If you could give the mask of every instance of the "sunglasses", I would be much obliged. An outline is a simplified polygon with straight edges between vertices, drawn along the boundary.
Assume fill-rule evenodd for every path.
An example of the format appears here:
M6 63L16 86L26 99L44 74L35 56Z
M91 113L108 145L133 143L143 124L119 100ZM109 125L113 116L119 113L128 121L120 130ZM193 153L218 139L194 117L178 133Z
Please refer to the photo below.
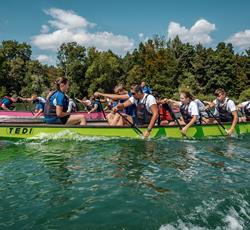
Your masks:
M133 95L137 94L135 92L131 92L132 96Z

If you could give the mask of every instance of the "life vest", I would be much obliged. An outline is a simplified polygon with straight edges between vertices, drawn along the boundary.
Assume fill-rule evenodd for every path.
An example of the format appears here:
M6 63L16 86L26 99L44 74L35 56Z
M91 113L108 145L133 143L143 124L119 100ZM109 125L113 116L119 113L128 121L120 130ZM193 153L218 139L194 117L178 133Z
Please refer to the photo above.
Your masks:
M6 96L5 96L1 99L0 104L0 108L4 103L4 99L6 99L10 101L12 103L8 105L4 105L9 109L15 107L13 106L13 102L10 97Z
M56 106L52 104L51 103L50 99L52 99L50 98L56 94L57 93L61 91L56 90L58 91L54 91L49 97L46 101L44 111L44 115L47 117L57 117L56 110ZM63 112L66 112L68 108L69 101L68 97L64 95Z
M189 112L188 109L189 108L189 104L185 105L187 104L182 104L180 107L180 112L182 116L185 123L187 124L191 121L192 117Z
M97 108L95 112L102 112L102 106L100 101L96 99L97 100L94 100L92 104L94 106L92 107L93 109L96 104L97 106Z
M219 117L220 121L224 122L228 122L232 121L233 117L231 112L228 112L226 108L227 108L227 104L229 99L227 98L225 102L223 103L222 104L219 100L217 105L216 108L219 114Z
M137 105L133 104L129 106L124 109L124 113L133 117L137 116L136 115L136 106ZM119 103L124 103L127 99L121 99L120 98ZM128 96L131 97L133 96L131 92L128 92Z
M248 121L249 119L250 121L250 105L249 107L250 103L250 100L243 109L243 111Z
M151 113L147 111L146 107L146 103L148 95L146 95L145 99L141 102L139 102L139 99L136 107L136 118L139 125L148 124L149 124L151 119L152 115Z
M160 120L163 121L167 120L168 121L172 121L174 120L170 113L170 109L168 104L162 104L164 105L159 105L159 110Z

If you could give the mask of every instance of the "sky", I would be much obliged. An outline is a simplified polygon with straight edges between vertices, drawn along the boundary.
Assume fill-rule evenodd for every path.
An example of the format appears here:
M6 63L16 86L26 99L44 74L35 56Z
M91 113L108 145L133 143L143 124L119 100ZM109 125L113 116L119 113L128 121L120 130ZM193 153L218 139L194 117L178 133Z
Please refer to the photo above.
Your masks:
M56 64L56 54L58 49L62 43L74 41L86 47L96 46L99 51L111 50L115 53L122 56L127 52L137 48L139 43L151 38L156 35L163 36L167 39L171 39L178 35L183 42L188 42L192 44L196 44L200 43L207 47L215 47L220 42L228 42L232 43L236 52L242 52L250 47L250 0L180 0L176 1L172 0L82 0L6 0L1 2L0 13L0 41L5 40L15 40L19 42L26 42L32 46L32 59L36 59L45 64L53 65Z

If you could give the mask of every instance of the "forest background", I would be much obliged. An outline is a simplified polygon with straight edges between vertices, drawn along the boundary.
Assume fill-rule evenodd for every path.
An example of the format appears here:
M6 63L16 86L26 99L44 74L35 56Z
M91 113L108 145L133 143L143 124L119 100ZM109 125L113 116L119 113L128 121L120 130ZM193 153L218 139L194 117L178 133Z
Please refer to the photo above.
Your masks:
M172 40L167 40L163 37L156 36L140 44L137 48L123 56L119 56L111 51L100 51L93 47L87 48L74 42L61 44L57 52L57 64L54 66L45 65L36 60L31 60L32 50L30 45L26 43L21 43L11 40L2 41L0 47L0 96L16 94L20 96L27 97L35 92L39 95L45 96L49 89L54 87L53 81L60 76L66 76L70 81L70 89L69 96L73 98L93 95L94 91L112 93L114 86L120 83L124 84L128 89L131 84L145 81L151 88L159 93L161 97L178 98L178 92L183 89L187 89L197 97L203 100L211 100L214 98L213 93L216 88L223 88L227 91L229 96L238 102L250 99L250 48L241 53L235 53L232 44L222 42L218 43L215 49L205 47L200 44L196 45L192 45L188 43L182 43L178 37Z

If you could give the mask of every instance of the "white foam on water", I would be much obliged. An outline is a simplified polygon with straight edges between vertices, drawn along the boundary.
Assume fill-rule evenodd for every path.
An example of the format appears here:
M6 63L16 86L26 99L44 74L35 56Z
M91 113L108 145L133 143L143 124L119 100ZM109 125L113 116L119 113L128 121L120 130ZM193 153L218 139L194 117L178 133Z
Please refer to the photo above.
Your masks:
M231 230L242 230L244 227L244 221L240 217L239 215L234 208L231 208L230 212L229 210L229 214L227 214L223 221L224 221L227 226L226 225L226 229Z
M178 221L177 225L167 224L165 225L161 225L159 229L160 230L207 230L207 228L205 228L191 224L192 223L185 223L181 220L178 220Z
M84 141L101 141L121 139L121 137L113 137L95 136L83 136L79 134L76 132L68 130L64 130L64 131L57 133L49 134L45 133L41 133L38 135L28 139L29 140L40 140L44 142L51 140L61 140L65 139L65 140ZM127 139L131 139L129 138L124 138Z
M183 216L183 219L179 219L175 222L165 224L160 226L159 230L212 230L212 228L202 227L190 222L197 220L203 225L207 223L207 219L211 216L211 214L215 213L220 216L221 221L218 224L214 229L217 230L239 230L248 229L248 226L246 226L246 220L250 220L250 216L246 213L249 213L249 205L242 194L238 194L240 195L235 198L239 207L240 205L240 209L238 213L234 207L230 207L228 211L225 213L219 210L218 211L218 206L225 202L225 199L217 200L213 198L207 201L203 201L202 204L196 207L188 214ZM187 221L183 221L184 218ZM230 197L233 199L235 197Z

